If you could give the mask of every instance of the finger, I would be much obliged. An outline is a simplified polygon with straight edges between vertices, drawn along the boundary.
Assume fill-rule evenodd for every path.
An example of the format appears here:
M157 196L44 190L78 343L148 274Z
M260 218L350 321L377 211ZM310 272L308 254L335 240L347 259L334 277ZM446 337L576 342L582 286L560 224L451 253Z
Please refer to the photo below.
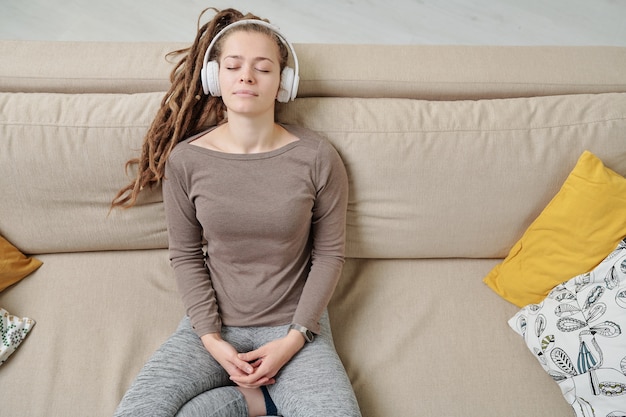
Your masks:
M263 357L262 352L259 349L252 351L238 354L238 358L248 363L256 361L262 358Z
M263 362L263 360L261 359L259 359L255 361L250 363L253 367L254 368L258 368Z
M271 385L275 383L275 381L271 381L267 383L253 384L235 384L238 386L244 388L256 389L261 387L263 386L267 386Z
M250 375L245 372L244 372L235 366L230 366L229 368L225 368L230 377L244 377Z
M242 384L258 386L268 384L274 380L275 373L271 369L266 366L259 366L254 372L249 375L235 376L231 376L231 380L237 383Z
M235 358L231 358L229 361L225 362L223 366L229 375L234 376L238 376L240 377L247 376L253 372L254 372L254 367L246 362L241 361Z
M253 373L248 375L249 374L239 375L230 375L230 379L237 383L244 384L252 384L256 385L263 384L269 381L270 377L263 372L258 372L258 370Z
M254 367L249 363L240 359L235 359L234 364L238 369L242 371L247 375L252 374L254 371Z
M275 378L262 377L257 379L249 379L249 377L231 377L230 379L234 382L239 386L246 388L256 388L267 385L271 385L275 383Z

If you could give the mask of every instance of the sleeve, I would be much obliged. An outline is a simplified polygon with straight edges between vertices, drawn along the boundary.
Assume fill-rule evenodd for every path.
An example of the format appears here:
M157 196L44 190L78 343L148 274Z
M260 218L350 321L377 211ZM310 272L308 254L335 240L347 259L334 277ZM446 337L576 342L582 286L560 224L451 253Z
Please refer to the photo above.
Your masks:
M221 331L221 324L215 294L204 257L202 234L202 227L196 217L196 210L190 195L190 180L184 173L184 165L176 163L173 153L166 165L165 176L163 183L163 196L168 232L170 261L173 268L178 288L185 308L195 332L201 337L206 334Z
M348 179L345 167L338 153L327 140L323 140L320 145L316 165L316 198L313 209L312 224L312 241L311 268L294 315L293 322L304 326L315 333L319 333L320 329L319 321L331 298L341 274L344 262L345 248L346 218L348 199Z

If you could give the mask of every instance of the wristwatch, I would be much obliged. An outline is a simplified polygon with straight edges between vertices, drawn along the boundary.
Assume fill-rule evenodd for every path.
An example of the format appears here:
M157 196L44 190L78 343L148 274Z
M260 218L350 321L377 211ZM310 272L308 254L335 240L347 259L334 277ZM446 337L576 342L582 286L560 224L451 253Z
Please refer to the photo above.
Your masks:
M309 330L305 327L297 324L291 324L289 328L289 330L293 329L296 330L302 334L306 342L313 342L314 338L314 334Z

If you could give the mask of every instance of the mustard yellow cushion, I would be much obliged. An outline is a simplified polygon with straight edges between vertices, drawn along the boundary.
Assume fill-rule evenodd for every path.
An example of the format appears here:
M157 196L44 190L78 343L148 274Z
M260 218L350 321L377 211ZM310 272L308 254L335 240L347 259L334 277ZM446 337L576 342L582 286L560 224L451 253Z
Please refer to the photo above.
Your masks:
M0 235L0 291L17 282L31 273L41 266L42 262L33 257L27 257Z
M494 267L484 279L485 283L503 298L520 307L541 302L555 286L577 275L590 271L606 257L626 234L626 179L608 168L592 153L585 151L559 191L543 211L528 228L503 261Z

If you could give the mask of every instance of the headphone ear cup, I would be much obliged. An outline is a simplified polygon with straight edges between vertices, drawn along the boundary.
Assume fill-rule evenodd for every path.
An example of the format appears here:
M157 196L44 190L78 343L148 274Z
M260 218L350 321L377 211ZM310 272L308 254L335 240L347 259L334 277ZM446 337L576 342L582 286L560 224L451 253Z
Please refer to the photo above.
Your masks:
M299 75L294 72L294 77L291 88L291 100L295 100L298 91L300 78L299 79Z
M203 92L205 95L209 95L209 91L207 78L206 73L206 65L202 67L201 72L200 78L202 86Z
M217 97L221 96L221 92L219 84L219 64L215 61L206 62L206 66L201 70L201 79L204 93L208 95L216 96Z
M285 103L295 98L295 95L292 96L292 92L294 83L294 79L295 75L294 70L290 67L285 67L281 73L281 77L279 90L277 96L277 100L280 102Z

